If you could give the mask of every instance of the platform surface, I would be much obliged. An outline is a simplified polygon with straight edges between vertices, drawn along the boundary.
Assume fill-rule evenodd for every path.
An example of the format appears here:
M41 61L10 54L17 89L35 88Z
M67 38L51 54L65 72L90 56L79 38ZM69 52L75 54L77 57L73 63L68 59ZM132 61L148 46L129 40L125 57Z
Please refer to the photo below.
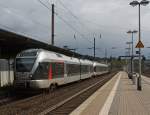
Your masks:
M148 78L144 76L142 76L142 91L137 91L137 89L136 85L133 85L133 83L128 77L126 72L119 72L108 82L101 88L91 96L76 109L69 115L150 115L150 78Z

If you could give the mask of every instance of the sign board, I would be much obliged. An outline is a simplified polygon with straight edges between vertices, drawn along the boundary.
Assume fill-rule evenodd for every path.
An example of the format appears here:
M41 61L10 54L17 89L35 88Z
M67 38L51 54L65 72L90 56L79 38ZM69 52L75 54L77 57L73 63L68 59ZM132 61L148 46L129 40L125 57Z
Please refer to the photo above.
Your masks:
M136 46L136 48L144 48L144 46L142 42L140 41L139 41Z

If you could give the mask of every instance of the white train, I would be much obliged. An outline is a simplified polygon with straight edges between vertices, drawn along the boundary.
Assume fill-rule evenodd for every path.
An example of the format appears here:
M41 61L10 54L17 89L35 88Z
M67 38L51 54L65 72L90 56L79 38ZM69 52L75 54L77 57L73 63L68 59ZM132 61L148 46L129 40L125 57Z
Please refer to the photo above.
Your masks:
M15 65L15 75L14 86L17 88L34 88L38 89L53 88L59 85L61 85L73 82L91 77L95 75L102 74L108 72L108 66L104 64L101 64L97 62L93 62L89 60L85 60L67 56L59 53L49 51L41 49L29 49L31 50L27 50L23 51L17 55Z

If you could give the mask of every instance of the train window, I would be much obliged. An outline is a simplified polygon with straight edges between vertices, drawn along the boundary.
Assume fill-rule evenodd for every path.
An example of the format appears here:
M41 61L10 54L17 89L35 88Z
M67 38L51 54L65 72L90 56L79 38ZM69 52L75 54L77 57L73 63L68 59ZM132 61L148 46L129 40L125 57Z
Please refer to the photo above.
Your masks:
M21 57L30 56L34 56L34 58L37 54L37 51L27 51L29 52L24 52L20 53L19 57L20 56Z
M90 72L93 72L94 71L93 66L90 66Z
M35 58L17 58L16 61L16 71L19 72L30 72L31 71L34 64Z
M88 65L81 65L81 73L84 74L88 73L90 70L90 66Z
M80 65L74 64L67 64L67 73L68 77L72 77L71 76L80 74Z
M48 77L49 65L51 64L48 62L43 62L41 63L40 63L36 70L34 76L33 74L33 79L47 79Z
M59 78L64 77L64 63L59 63L55 62L57 63L52 63L52 74L53 78Z
M107 67L98 67L100 66L96 67L96 71L99 72L108 70L107 69Z

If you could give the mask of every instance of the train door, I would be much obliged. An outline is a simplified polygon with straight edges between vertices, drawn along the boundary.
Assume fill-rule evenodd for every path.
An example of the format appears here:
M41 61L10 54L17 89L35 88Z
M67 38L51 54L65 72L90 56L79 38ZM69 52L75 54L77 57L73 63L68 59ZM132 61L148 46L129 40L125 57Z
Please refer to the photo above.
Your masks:
M64 84L64 62L55 62L51 63L51 65L52 71L51 69L52 73L52 78L54 82L54 79L56 83L57 82L59 84Z
M67 77L65 79L66 84L67 83L74 82L80 80L80 64L78 63L69 63L66 65L66 69Z

